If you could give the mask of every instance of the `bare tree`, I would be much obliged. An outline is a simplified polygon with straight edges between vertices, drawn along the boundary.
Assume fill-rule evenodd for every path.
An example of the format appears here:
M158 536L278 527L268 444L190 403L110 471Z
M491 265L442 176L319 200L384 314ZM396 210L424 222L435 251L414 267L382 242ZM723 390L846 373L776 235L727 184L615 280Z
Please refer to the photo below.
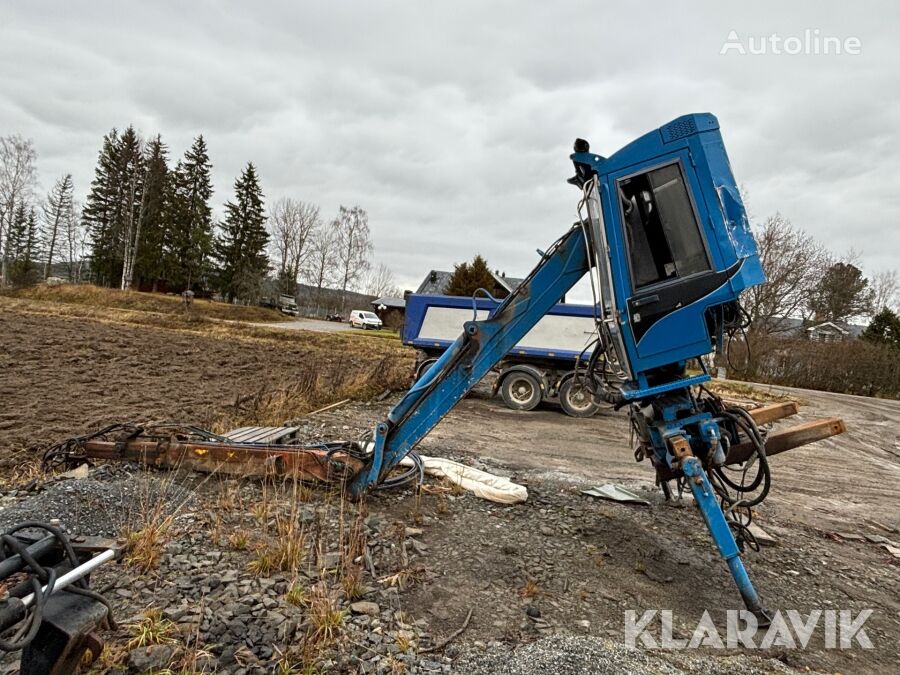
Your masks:
M89 230L82 221L80 215L80 206L74 202L63 224L67 249L67 273L69 282L79 283L82 279L83 266L87 254L89 235Z
M871 282L871 288L873 293L872 312L873 317L886 308L896 311L900 305L900 281L898 281L898 275L896 270L881 270L873 275Z
M368 269L372 248L367 212L359 206L347 208L341 205L337 221L337 259L339 267L341 283L341 312L345 310L346 294L347 290L356 286Z
M71 174L67 174L57 179L53 187L47 196L43 205L44 240L46 248L46 259L43 276L45 280L50 274L54 256L57 251L57 244L60 238L61 228L65 227L66 221L70 218L73 207L73 194L74 188Z
M777 213L767 219L756 235L759 252L768 283L749 289L745 296L745 306L753 322L753 331L766 334L787 331L793 327L785 319L802 315L806 308L812 292L824 272L831 264L830 256L825 248L802 230L793 226L789 219Z
M398 297L402 295L402 291L398 287L393 272L384 263L380 263L370 270L366 277L363 287L366 294L378 297Z
M37 155L31 140L25 139L19 135L0 137L0 274L4 285L8 283L8 263L10 243L9 233L16 209L21 205L30 200L36 179L35 164Z
M310 249L302 270L302 276L308 283L316 288L315 305L315 312L318 313L320 307L323 288L333 281L335 276L337 259L336 252L338 222L336 220L326 225L320 225L313 230L310 237Z
M296 291L296 282L307 258L311 253L313 233L321 225L318 205L289 198L281 198L274 204L269 221L270 242L278 262L278 282L283 293L294 295Z

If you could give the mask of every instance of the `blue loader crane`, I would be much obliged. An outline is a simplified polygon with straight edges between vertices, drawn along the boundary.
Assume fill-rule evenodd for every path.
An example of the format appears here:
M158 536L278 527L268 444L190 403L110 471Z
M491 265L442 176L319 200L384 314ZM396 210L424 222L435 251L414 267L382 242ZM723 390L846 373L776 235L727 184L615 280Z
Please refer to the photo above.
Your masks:
M687 362L726 348L727 338L748 325L738 300L741 292L766 280L715 116L690 113L648 133L608 157L592 153L586 140L577 139L572 156L576 175L568 181L580 189L579 220L548 249L526 280L485 319L465 322L463 332L375 428L363 469L352 479L351 490L356 496L379 484L482 377L489 372L584 275L589 273L595 295L596 346L580 374L596 399L627 408L638 443L634 456L651 461L667 499L671 496L670 480L689 488L749 610L765 623L768 617L740 559L741 544L755 543L748 531L751 508L765 497L771 482L763 438L750 414L728 406L701 385L711 378L705 371L689 376ZM742 465L744 479L736 480L727 466ZM752 450L729 456L732 446L748 447Z

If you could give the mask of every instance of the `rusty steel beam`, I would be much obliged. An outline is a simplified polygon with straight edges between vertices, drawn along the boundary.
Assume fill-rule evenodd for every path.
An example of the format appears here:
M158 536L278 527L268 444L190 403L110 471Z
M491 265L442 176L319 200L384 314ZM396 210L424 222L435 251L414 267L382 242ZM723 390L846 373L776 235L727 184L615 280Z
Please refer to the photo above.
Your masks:
M796 402L792 401L775 403L749 410L747 411L758 425L764 425L794 415L798 414L798 406Z
M196 442L136 438L120 443L112 441L90 440L83 443L82 452L86 458L119 461L131 461L162 469L184 468L200 472L247 476L294 475L303 480L331 482L355 475L363 468L363 461L339 450L328 457L325 449L288 446L255 446L214 442Z
M768 436L765 443L767 456L772 456L788 450L846 432L846 426L841 418L828 418L808 422L779 431ZM726 459L726 464L734 464L746 461L753 455L754 447L750 440L731 446Z

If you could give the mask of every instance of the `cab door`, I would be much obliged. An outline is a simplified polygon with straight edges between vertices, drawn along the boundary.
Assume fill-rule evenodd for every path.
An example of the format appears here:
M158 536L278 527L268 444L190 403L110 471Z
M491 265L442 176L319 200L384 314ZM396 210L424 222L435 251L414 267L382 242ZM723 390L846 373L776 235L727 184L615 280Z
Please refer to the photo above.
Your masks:
M704 201L693 196L700 195L699 184L691 164L689 152L685 149L640 168L633 168L611 177L617 203L622 239L625 245L628 272L627 319L642 370L678 360L677 352L701 349L692 353L702 353L709 340L702 309L690 305L715 290L722 282L716 273L718 252L710 250L704 226L708 221Z

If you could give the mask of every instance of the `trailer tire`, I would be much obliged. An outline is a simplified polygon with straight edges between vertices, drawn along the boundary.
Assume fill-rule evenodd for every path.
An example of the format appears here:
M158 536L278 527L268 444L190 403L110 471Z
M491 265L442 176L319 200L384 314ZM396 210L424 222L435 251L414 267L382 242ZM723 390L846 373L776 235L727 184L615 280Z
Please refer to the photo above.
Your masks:
M436 358L429 358L422 361L416 368L415 375L415 379L419 380L425 373L438 359Z
M569 416L580 418L592 417L598 410L600 406L595 402L591 391L580 381L574 377L570 377L561 384L559 391L559 401L562 408Z
M534 409L542 399L542 391L541 386L537 379L528 373L521 371L513 371L505 376L500 387L500 392L505 404L511 409L528 411Z

